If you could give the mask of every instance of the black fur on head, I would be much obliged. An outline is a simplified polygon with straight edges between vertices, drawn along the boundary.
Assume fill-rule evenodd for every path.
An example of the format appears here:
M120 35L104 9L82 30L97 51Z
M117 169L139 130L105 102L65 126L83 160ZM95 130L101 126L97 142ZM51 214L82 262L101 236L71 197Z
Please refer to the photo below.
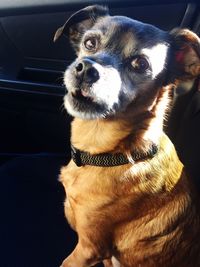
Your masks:
M70 39L71 43L75 50L78 50L79 41L86 30L90 29L96 22L99 18L109 15L107 7L98 5L92 5L94 6L89 6L78 11L71 16L62 27L58 28L56 32L54 37L54 41L55 41L63 35L67 36Z
M84 8L72 15L63 26L58 29L53 40L57 40L62 34L68 37L77 54L77 58L68 67L64 75L64 82L68 92L65 97L65 106L70 114L86 119L104 118L111 116L126 114L128 108L137 109L142 102L147 111L154 103L160 89L170 84L173 84L183 80L193 79L200 75L200 41L198 36L190 31L185 29L177 29L171 32L166 32L151 25L140 22L124 16L109 16L107 8L97 5Z

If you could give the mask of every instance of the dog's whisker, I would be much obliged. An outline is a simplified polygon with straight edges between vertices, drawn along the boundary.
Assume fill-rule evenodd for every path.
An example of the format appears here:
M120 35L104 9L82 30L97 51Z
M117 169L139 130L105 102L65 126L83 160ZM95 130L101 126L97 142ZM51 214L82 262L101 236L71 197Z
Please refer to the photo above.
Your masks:
M60 107L61 108L59 108L62 113L65 111L65 107L63 102Z

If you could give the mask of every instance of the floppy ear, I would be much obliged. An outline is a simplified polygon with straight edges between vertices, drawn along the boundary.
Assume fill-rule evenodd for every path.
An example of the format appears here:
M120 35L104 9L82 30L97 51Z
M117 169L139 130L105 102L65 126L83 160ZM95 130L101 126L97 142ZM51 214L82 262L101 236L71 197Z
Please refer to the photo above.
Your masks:
M191 31L187 29L174 29L170 34L172 38L173 55L173 59L175 68L175 75L178 80L184 80L184 81L188 80L193 79L200 75L200 40L198 36L194 33Z
M54 41L55 41L60 37L63 35L67 36L70 40L72 44L72 45L77 51L79 44L80 40L85 31L89 29L94 25L98 18L109 15L108 14L108 8L103 6L97 5L92 5L94 6L89 6L76 12L68 19L64 25L57 30L54 37Z

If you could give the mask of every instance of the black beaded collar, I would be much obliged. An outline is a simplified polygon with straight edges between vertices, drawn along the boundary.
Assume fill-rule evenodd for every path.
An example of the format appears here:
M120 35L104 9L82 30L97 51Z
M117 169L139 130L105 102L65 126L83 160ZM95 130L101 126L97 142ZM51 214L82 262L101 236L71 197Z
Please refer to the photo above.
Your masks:
M130 162L125 154L119 153L114 154L108 153L97 154L93 155L87 152L81 151L77 149L73 146L71 146L71 155L73 160L78 167L86 165L96 166L103 167L110 167L122 165L131 163ZM153 144L152 144L151 148L145 153L141 152L140 154L138 151L132 151L131 155L133 162L140 161L150 158L153 158L156 153L157 153L158 149L157 145Z

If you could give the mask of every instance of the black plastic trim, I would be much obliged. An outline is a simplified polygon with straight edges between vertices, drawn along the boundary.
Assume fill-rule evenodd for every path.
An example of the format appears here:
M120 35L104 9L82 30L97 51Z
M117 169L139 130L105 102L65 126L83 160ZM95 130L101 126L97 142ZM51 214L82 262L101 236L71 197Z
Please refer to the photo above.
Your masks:
M63 73L60 71L46 69L27 67L23 67L25 68L21 69L17 77L18 81L38 83L45 84L49 84L55 86L62 86L63 80Z
M197 33L199 36L200 34L200 10L197 16L196 20L193 27L193 31Z
M123 0L125 1L117 0L106 0L102 1L100 0L91 0L87 1L77 0L70 1L64 0L47 0L43 1L39 0L6 0L4 1L0 1L0 16L6 16L17 15L28 14L53 12L57 12L61 11L68 10L93 4L104 4L110 6L110 7L115 6L115 7L119 6L123 7L125 5L150 5L157 4L190 3L198 3L200 0L190 0L192 1L184 0L176 0L178 1L170 0L162 0L162 2L157 0Z
M187 6L187 8L185 12L185 14L183 18L180 26L181 28L188 27L188 25L191 25L194 18L194 17L196 10L197 7L196 4L192 3L189 3Z
M66 89L63 87L55 85L50 84L46 84L33 82L27 82L15 80L12 80L0 79L0 90L2 91L3 89L8 90L24 92L29 93L51 95L60 96L64 96Z

